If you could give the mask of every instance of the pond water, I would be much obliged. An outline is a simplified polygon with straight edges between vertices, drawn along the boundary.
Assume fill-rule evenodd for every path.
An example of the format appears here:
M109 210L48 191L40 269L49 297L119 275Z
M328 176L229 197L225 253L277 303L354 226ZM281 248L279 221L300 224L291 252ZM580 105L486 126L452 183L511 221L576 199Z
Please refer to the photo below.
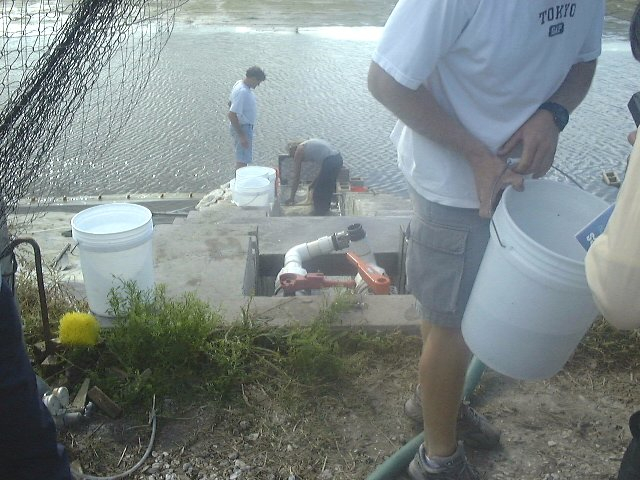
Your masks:
M99 193L209 192L232 177L234 163L226 116L228 91L250 65L257 64L264 68L268 78L256 91L260 112L255 134L254 163L274 167L288 140L322 136L339 147L352 176L364 177L367 185L379 191L406 196L404 182L396 167L395 152L388 137L395 119L368 94L365 81L372 51L393 2L376 1L368 16L355 14L362 1L328 2L324 13L312 18L303 11L317 0L299 1L298 16L290 16L284 2L267 1L260 12L240 10L225 12L224 5L235 2L192 0L186 4L135 111L121 135L98 157L62 161L50 166L57 195L91 195ZM586 189L610 201L618 190L602 183L602 170L615 170L621 177L630 148L625 135L635 127L626 106L631 95L640 88L640 65L633 60L625 37L633 2L610 2L606 36L593 87L582 105L575 111L561 138L556 164L566 175L555 172L550 175L565 179L569 176Z

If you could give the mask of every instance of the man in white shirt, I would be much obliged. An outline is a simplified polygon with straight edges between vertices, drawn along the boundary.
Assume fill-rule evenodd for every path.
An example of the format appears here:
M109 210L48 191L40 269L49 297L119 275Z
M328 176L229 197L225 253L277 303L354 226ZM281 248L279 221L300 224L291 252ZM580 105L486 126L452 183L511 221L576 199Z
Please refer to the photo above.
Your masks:
M252 66L246 71L245 78L237 81L234 85L230 94L228 103L229 107L228 118L230 122L230 132L234 143L234 147L236 163L236 169L247 166L252 160L252 152L253 130L257 120L257 104L255 95L253 90L265 80L266 76L264 72L260 67Z
M459 437L470 447L491 448L498 444L500 433L461 400L466 370L471 356L460 331L461 321L489 236L489 220L501 191L508 185L523 190L523 175L544 176L552 165L560 133L590 87L601 45L604 1L510 0L400 0L392 12L371 62L368 81L372 95L399 118L392 135L398 154L398 164L407 181L415 212L408 228L407 279L424 319L424 345L419 365L419 387L405 407L408 415L423 422L425 441L408 468L411 479L475 480L481 477L468 463Z

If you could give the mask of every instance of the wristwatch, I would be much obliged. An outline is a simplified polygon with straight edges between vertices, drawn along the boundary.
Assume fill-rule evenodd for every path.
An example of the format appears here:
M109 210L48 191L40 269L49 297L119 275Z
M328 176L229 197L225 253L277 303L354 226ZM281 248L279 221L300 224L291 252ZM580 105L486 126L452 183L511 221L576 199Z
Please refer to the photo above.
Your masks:
M561 105L557 103L553 102L546 102L540 105L539 110L546 110L552 113L554 122L560 132L562 132L569 120L569 113L567 109Z

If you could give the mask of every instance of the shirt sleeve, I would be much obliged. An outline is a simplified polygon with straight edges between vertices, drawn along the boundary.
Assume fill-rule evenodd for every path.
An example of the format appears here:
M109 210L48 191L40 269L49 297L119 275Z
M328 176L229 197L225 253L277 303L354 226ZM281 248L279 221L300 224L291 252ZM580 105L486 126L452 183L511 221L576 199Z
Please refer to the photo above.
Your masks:
M593 22L590 33L587 37L579 55L576 62L586 62L594 60L601 54L602 37L605 12L605 0L594 0L598 4L596 8L597 13L594 15Z
M233 95L231 100L231 104L229 110L234 113L241 114L243 110L243 106L245 97L244 93L242 89L241 89Z
M449 50L463 31L475 11L478 2L473 0L400 0L389 17L372 59L377 64L399 83L408 88L417 89L431 74L441 56Z

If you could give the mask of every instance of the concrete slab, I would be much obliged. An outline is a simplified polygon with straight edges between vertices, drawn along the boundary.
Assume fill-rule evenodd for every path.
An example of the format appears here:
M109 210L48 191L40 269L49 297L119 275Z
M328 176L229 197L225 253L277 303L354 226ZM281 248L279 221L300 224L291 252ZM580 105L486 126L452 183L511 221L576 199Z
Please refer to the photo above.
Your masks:
M174 199L167 199L168 204L155 200L145 204L155 212L153 246L155 281L165 285L169 296L178 297L190 292L224 314L230 320L240 318L243 310L248 310L260 321L276 325L284 325L293 322L308 322L317 317L330 303L335 291L326 289L321 295L288 297L248 296L243 293L248 252L254 247L257 234L260 255L283 255L294 246L344 231L353 223L361 223L374 253L399 251L401 232L409 222L409 215L375 216L366 215L375 204L369 197L360 202L362 215L317 217L301 216L268 216L266 211L242 209L223 198L208 208L197 210L184 210L185 199L176 204ZM74 241L69 237L71 217L78 211L91 205L66 203L57 209L52 205L44 217L39 218L29 225L24 234L32 237L39 243L45 264L52 265L56 257L66 248L67 252L60 266L63 277L73 284L80 295L84 294L79 254ZM343 315L340 327L355 327L379 330L394 328L417 333L420 321L416 318L413 297L406 295L392 295L386 296L360 295L354 302L354 307ZM16 216L17 222L25 218Z
M250 237L249 232L252 227L245 224L221 227L215 224L192 224L188 223L177 225L161 225L156 228L153 242L156 282L165 284L170 295L177 296L192 290L198 297L214 306L226 299L235 297L243 298L242 291L245 267Z
M237 215L231 215L227 207L221 207L216 211L202 211L190 215L186 222L176 225L161 225L156 228L154 239L154 250L156 281L165 284L170 295L178 296L190 291L213 307L222 310L228 318L238 318L243 308L250 311L257 318L274 325L308 321L317 317L330 301L331 293L314 296L278 297L247 296L242 293L244 276L250 243L257 235L260 255L283 255L294 246L345 230L353 223L362 223L374 253L398 251L401 240L401 228L406 228L408 217L279 217L255 216L253 212L242 211ZM342 326L375 329L398 329L417 332L420 323L415 314L415 300L407 295L374 296L364 295L356 303L357 308L345 314Z

